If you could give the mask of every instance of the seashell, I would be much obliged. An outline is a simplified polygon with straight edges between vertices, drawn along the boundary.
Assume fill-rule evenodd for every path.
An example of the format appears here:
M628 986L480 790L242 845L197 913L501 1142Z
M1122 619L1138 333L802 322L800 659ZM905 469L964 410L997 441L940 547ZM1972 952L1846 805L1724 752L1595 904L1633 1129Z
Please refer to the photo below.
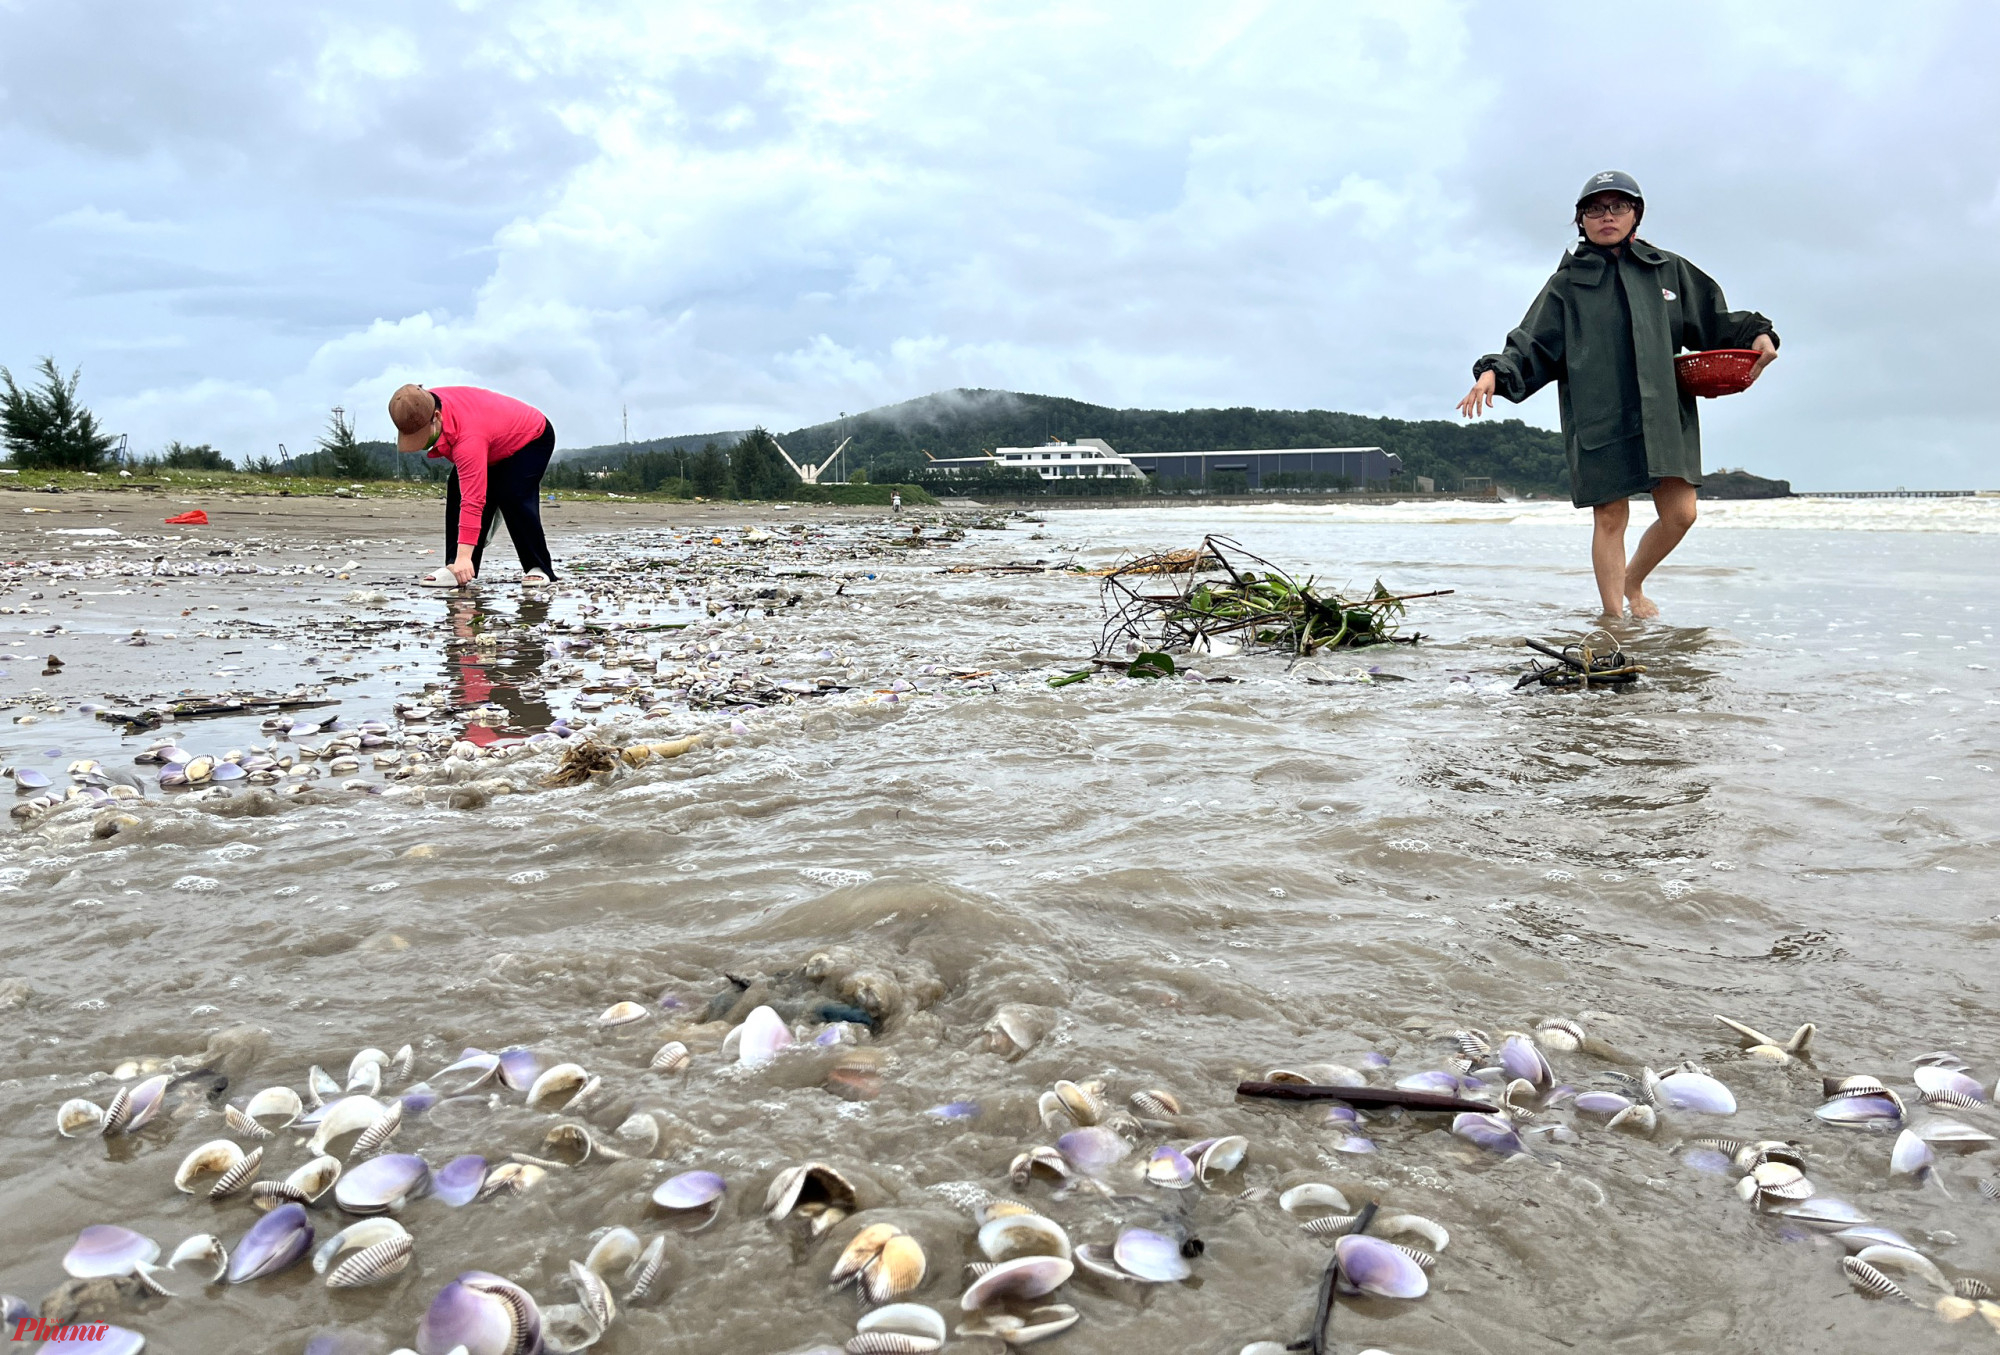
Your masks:
M355 1095L344 1097L328 1105L319 1120L308 1146L315 1155L325 1154L330 1143L351 1133L359 1133L368 1129L383 1117L384 1106L370 1096Z
M214 757L205 755L192 758L182 765L183 776L187 784L193 785L205 782L212 776L217 761Z
M1329 1210L1344 1214L1349 1212L1351 1207L1345 1195L1335 1187L1321 1183L1307 1183L1290 1188L1281 1194L1278 1201L1280 1208L1289 1213L1297 1213L1308 1210L1319 1209Z
M1914 1250L1906 1239L1891 1229L1864 1225L1840 1229L1831 1235L1851 1253L1856 1253L1869 1246L1884 1245Z
M1995 1297L1995 1291L1991 1285L1976 1277L1959 1277L1953 1284L1952 1289L1955 1297L1968 1300L1991 1299Z
M1934 1144L1978 1146L1995 1142L1994 1136L1958 1121L1943 1117L1935 1117L1915 1127L1915 1132L1928 1143Z
M865 1226L852 1237L837 1259L829 1277L829 1283L836 1288L857 1279L868 1265L873 1262L890 1239L900 1234L902 1230L896 1225L884 1222Z
M1916 1276L1946 1294L1953 1293L1953 1287L1935 1264L1914 1249L1902 1246L1876 1244L1864 1248L1848 1259L1870 1266L1879 1272L1893 1271Z
M579 1303L600 1331L609 1328L616 1316L616 1304L610 1291L602 1277L587 1265L572 1260L568 1263L569 1279L579 1298Z
M1060 1333L1075 1324L1080 1314L1074 1307L1066 1304L1052 1304L1035 1307L1023 1315L985 1309L970 1316L954 1330L960 1338L996 1337L1009 1346L1025 1345Z
M625 1300L628 1305L637 1304L646 1299L666 1270L665 1236L656 1236L641 1254L632 1272L627 1272L633 1280Z
M1518 1079L1529 1081L1538 1092L1547 1090L1555 1083L1553 1070L1531 1036L1520 1032L1510 1032L1504 1035L1497 1052L1498 1064L1510 1080Z
M1890 1175L1912 1175L1921 1180L1927 1177L1935 1163L1935 1153L1928 1142L1910 1129L1904 1129L1898 1135L1893 1146L1890 1163Z
M1226 1136L1192 1145L1185 1151L1195 1162L1197 1178L1203 1186L1211 1185L1214 1177L1235 1171L1245 1159L1249 1145L1248 1138L1241 1136Z
M479 1188L477 1198L484 1198L503 1192L519 1194L533 1187L546 1175L545 1168L531 1163L507 1162L491 1167Z
M1612 1116L1637 1104L1632 1099L1621 1094L1601 1091L1590 1091L1577 1094L1573 1103L1577 1110L1589 1114Z
M649 1064L649 1071L672 1073L679 1071L690 1063L691 1055L687 1046L679 1041L670 1041L661 1047L654 1055Z
M1134 1110L1142 1117L1160 1120L1177 1118L1182 1114L1181 1104L1171 1092L1161 1089L1144 1089L1131 1094L1129 1101Z
M617 1226L609 1229L593 1245L584 1262L585 1266L600 1276L606 1276L615 1271L629 1272L636 1263L641 1253L641 1244L637 1234L628 1228Z
M962 1100L934 1106L923 1112L929 1117L944 1121L967 1120L977 1117L980 1112L980 1107L976 1101Z
M1335 1214L1322 1215L1301 1224L1301 1231L1313 1237L1337 1237L1352 1231L1360 1216L1356 1214Z
M252 1118L244 1111L233 1105L227 1105L224 1109L225 1126L232 1132L256 1140L263 1140L272 1138L274 1131L265 1127Z
M377 1214L396 1211L407 1201L427 1193L431 1183L431 1171L423 1158L413 1154L391 1154L372 1158L345 1171L334 1186L335 1203L342 1209L353 1214Z
M649 1009L642 1004L630 1001L621 1001L606 1009L597 1019L597 1024L602 1028L617 1027L645 1019L649 1014Z
M1038 1117L1044 1129L1054 1130L1065 1124L1073 1124L1055 1092L1051 1090L1040 1094L1037 1101Z
M102 1123L102 1134L107 1137L135 1132L151 1121L161 1108L170 1076L165 1073L148 1078L129 1089L121 1089L106 1108Z
M406 1117L424 1114L444 1098L427 1083L419 1083L406 1089L397 1099Z
M1146 1179L1152 1184L1171 1189L1183 1189L1193 1184L1195 1175L1195 1165L1185 1154L1170 1146L1161 1146L1153 1151L1144 1169Z
M888 1238L861 1273L860 1285L871 1303L884 1304L893 1302L915 1291L924 1282L927 1266L926 1257L917 1239L903 1232Z
M448 1078L456 1078L453 1084L454 1094L462 1094L474 1090L498 1074L501 1066L500 1056L468 1049L458 1060L435 1075L435 1080L442 1083Z
M315 1203L337 1184L342 1174L342 1163L331 1156L321 1155L296 1168L286 1179L284 1184L298 1192L305 1203Z
M821 1162L810 1162L780 1171L767 1190L764 1207L771 1221L781 1221L796 1210L803 1212L808 1207L839 1210L850 1214L857 1206L856 1194L850 1182L835 1169Z
M354 1288L372 1284L391 1277L406 1268L413 1252L413 1239L401 1224L387 1217L376 1217L351 1225L320 1245L312 1255L312 1267L316 1274L325 1275L327 1288Z
M1108 1110L1102 1094L1101 1084L1094 1083L1080 1085L1067 1079L1055 1082L1052 1093L1063 1110L1077 1127L1087 1127L1099 1124Z
M1870 1218L1851 1203L1832 1197L1818 1197L1809 1200L1782 1206L1775 1211L1778 1215L1794 1221L1817 1226L1848 1227L1868 1224Z
M104 1122L104 1110L93 1102L82 1098L73 1098L64 1102L58 1109L58 1133L65 1138L101 1134Z
M380 1092L382 1084L382 1065L372 1062L361 1065L358 1072L349 1079L345 1089L350 1093L356 1093L373 1097Z
M80 1279L123 1276L134 1273L140 1265L152 1263L159 1254L158 1244L141 1234L116 1225L92 1225L81 1230L76 1241L65 1255L62 1264L66 1273Z
M1069 1259L1072 1254L1071 1242L1065 1230L1053 1220L1034 1213L1010 1213L991 1217L981 1225L977 1238L979 1249L989 1261L1002 1262L1027 1256L1048 1255Z
M1730 1115L1736 1113L1737 1103L1729 1088L1711 1076L1693 1072L1678 1072L1666 1076L1659 1082L1659 1095L1666 1106L1705 1114Z
M1132 1278L1147 1283L1168 1283L1188 1279L1192 1271L1176 1239L1140 1227L1127 1227L1120 1231L1112 1252L1113 1261Z
M417 1331L416 1348L419 1355L445 1355L462 1348L466 1355L531 1355L543 1348L543 1319L538 1305L526 1291L494 1274L470 1270L442 1288L428 1307Z
M1945 1068L1956 1072L1969 1072L1971 1065L1954 1053L1947 1051L1936 1051L1918 1056L1912 1060L1913 1065L1920 1067L1928 1066Z
M400 1082L407 1078L414 1064L414 1051L412 1046L406 1043L399 1048L386 1067L385 1074L391 1081Z
M252 1183L260 1167L264 1149L261 1145L252 1148L247 1154L239 1152L236 1162L221 1173L208 1192L210 1200L221 1200L236 1194Z
M1335 1251L1344 1287L1371 1296L1404 1299L1421 1298L1428 1292L1429 1279L1424 1269L1404 1250L1373 1236L1349 1234L1335 1241Z
M1525 1148L1513 1124L1503 1116L1470 1112L1456 1114L1451 1125L1451 1133L1466 1139L1482 1149L1510 1157L1525 1153Z
M1913 1081L1927 1099L1951 1100L1952 1104L1984 1105L1986 1101L1985 1091L1979 1082L1963 1071L1930 1065L1915 1068Z
M348 1154L349 1159L376 1151L398 1132L402 1122L403 1108L401 1100L391 1100L371 1124L358 1135Z
M1814 1187L1797 1166L1785 1162L1767 1161L1758 1164L1745 1179L1739 1190L1746 1200L1755 1199L1774 1201L1792 1202L1809 1198L1814 1194Z
M1567 1018L1551 1018L1539 1024L1533 1036L1542 1047L1560 1052L1573 1052L1581 1048L1587 1037L1583 1027L1575 1021Z
M556 1154L559 1160L573 1166L580 1166L594 1155L610 1160L624 1160L628 1155L615 1149L598 1143L585 1125L575 1122L564 1122L552 1127L544 1137L544 1146Z
M175 1269L187 1262L203 1262L214 1267L207 1283L219 1283L226 1273L229 1257L227 1249L216 1234L204 1233L191 1236L179 1244L167 1262L167 1269Z
M654 1190L651 1198L654 1204L669 1210L685 1210L718 1207L726 1189L726 1184L720 1175L707 1171L688 1171L671 1177Z
M342 1087L318 1065L311 1065L308 1070L306 1098L312 1106L316 1108L342 1095Z
M590 1079L586 1070L574 1063L558 1063L539 1075L529 1088L526 1103L529 1109L557 1109L571 1101Z
M286 1203L271 1211L250 1228L236 1246L229 1262L226 1274L227 1282L235 1284L278 1273L294 1264L310 1251L314 1237L314 1231L303 1206L296 1203Z
M541 1310L543 1343L541 1349L554 1355L569 1355L589 1349L604 1335L604 1330L581 1304L553 1304Z
M1125 1158L1131 1151L1130 1145L1113 1130L1101 1125L1077 1129L1063 1135L1057 1140L1056 1149L1073 1171L1090 1176L1099 1176Z
M1444 1227L1428 1218L1411 1214L1395 1214L1379 1217L1373 1227L1377 1235L1387 1238L1407 1235L1420 1237L1426 1241L1433 1252L1441 1252L1448 1248L1449 1234Z
M1071 1259L1051 1255L1021 1257L998 1263L975 1279L960 1298L960 1308L969 1312L1009 1299L1030 1299L1044 1296L1068 1281L1076 1269Z
M987 1051L1009 1060L1017 1058L1034 1048L1054 1028L1055 1020L1054 1013L1045 1008L1021 1003L1011 1003L1000 1006L982 1030L983 1044Z
M368 1089L370 1095L379 1090L382 1069L389 1061L389 1055L378 1048L369 1047L357 1052L351 1059L347 1075L349 1091L356 1090L359 1082L370 1075L366 1072L371 1066L376 1070L373 1076L374 1085Z
M737 1062L745 1068L760 1067L772 1061L782 1049L793 1043L792 1034L780 1016L770 1006L759 1006L749 1013L737 1032Z
M1445 1095L1460 1095L1472 1089L1487 1091L1483 1084L1474 1083L1473 1088L1469 1089L1465 1086L1466 1080L1453 1073L1440 1070L1427 1070L1408 1075L1396 1081L1394 1085L1397 1089L1419 1091Z
M942 1346L946 1338L946 1323L937 1311L922 1304L896 1303L870 1311L858 1321L856 1334L843 1348L851 1355L926 1355Z
M1490 1037L1483 1031L1474 1028L1455 1031L1451 1039L1464 1058L1481 1062L1490 1055L1492 1048Z
M1606 1123L1606 1128L1614 1130L1623 1129L1651 1136L1656 1131L1658 1120L1657 1112L1652 1105L1636 1103L1613 1115Z
M516 1048L501 1052L497 1057L497 1076L503 1085L513 1090L529 1091L541 1075L543 1067L542 1061L533 1051L523 1048Z
M1025 1151L1015 1157L1010 1165L1009 1174L1017 1188L1025 1187L1035 1175L1043 1175L1059 1180L1068 1180L1071 1174L1067 1161L1057 1149L1042 1144Z
M258 1181L251 1184L249 1195L250 1203L259 1210L268 1211L282 1204L294 1202L304 1204L311 1203L301 1190L287 1182L273 1181Z
M1863 1126L1900 1124L1904 1117L1904 1109L1899 1099L1885 1090L1880 1092L1851 1092L1833 1097L1814 1111L1816 1117L1830 1124Z

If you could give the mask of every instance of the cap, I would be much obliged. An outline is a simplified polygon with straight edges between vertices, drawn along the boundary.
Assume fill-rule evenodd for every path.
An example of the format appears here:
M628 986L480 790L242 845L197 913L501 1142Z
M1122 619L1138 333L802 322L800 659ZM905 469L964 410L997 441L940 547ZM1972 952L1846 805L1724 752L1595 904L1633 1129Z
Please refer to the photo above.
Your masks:
M403 452L423 451L430 439L430 426L439 406L434 394L415 384L405 384L392 394L388 407L390 417L398 431L397 450Z

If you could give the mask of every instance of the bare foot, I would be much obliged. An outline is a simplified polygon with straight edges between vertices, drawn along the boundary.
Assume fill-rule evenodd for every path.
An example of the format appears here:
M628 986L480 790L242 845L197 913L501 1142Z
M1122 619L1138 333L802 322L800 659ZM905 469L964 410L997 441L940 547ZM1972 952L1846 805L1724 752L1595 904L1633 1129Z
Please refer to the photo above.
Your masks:
M1635 619L1655 619L1661 614L1657 604L1641 593L1628 594L1628 601L1631 616Z

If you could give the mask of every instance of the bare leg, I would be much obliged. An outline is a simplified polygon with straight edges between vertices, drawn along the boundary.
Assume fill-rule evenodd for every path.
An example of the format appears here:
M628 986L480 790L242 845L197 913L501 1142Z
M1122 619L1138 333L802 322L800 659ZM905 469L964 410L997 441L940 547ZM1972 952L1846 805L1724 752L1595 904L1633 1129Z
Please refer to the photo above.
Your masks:
M1697 514L1697 491L1695 486L1680 478L1663 478L1652 491L1658 519L1643 535L1625 571L1624 592L1635 618L1651 618L1659 616L1659 608L1643 593L1643 584L1650 574L1680 543L1695 522Z
M1624 542L1629 518L1629 501L1619 500L1594 507L1594 532L1592 546L1592 564L1605 618L1621 618L1624 612L1627 571Z

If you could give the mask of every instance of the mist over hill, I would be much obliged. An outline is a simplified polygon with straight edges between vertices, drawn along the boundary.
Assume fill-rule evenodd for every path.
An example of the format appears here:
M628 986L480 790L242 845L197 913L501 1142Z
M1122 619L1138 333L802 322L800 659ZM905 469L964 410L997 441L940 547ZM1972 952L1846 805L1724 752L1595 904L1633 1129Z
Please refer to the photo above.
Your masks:
M794 460L822 462L845 437L853 439L829 479L860 469L876 481L909 479L920 472L929 458L975 455L999 446L1032 446L1054 438L1101 437L1122 453L1278 449L1299 447L1378 446L1402 458L1407 476L1431 476L1440 489L1456 489L1466 477L1485 477L1520 492L1567 492L1568 475L1560 434L1512 419L1485 419L1468 425L1444 420L1412 421L1319 410L1201 409L1178 411L1110 408L1067 398L987 389L954 389L776 434ZM693 454L710 441L725 450L744 435L740 431L677 436L563 451L558 457L600 470L641 451L673 449Z

